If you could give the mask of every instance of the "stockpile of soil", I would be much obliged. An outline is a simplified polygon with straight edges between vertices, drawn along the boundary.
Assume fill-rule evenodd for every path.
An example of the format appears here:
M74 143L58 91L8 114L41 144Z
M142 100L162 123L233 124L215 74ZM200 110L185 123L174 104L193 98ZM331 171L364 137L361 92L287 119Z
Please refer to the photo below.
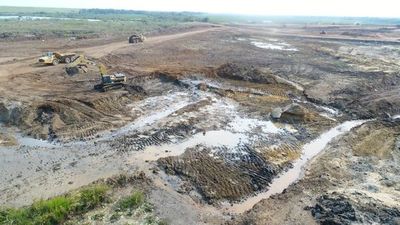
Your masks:
M238 64L231 63L227 63L217 68L216 73L218 77L224 78L238 80L248 81L267 84L277 84L277 82L275 78L270 74L261 71L251 66L238 65Z
M31 104L12 109L12 112L6 122L10 124L18 126L26 134L39 139L51 140L56 139L62 141L87 139L94 136L99 132L113 127L122 125L124 121L121 116L129 117L130 115L127 110L126 105L134 101L134 97L116 93L108 96L89 99L71 99L63 98L53 99L31 103Z

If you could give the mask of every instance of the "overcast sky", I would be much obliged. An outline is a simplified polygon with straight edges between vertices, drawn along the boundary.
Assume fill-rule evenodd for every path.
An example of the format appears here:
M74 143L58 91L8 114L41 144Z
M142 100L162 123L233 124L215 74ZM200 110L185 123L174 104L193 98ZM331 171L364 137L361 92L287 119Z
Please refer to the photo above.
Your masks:
M382 17L400 17L400 0L64 0L0 0L0 5L19 6L38 6L72 8L112 8L123 9L146 10L169 11L190 11L220 13L234 13L245 14L268 15L300 15L323 16L359 16Z

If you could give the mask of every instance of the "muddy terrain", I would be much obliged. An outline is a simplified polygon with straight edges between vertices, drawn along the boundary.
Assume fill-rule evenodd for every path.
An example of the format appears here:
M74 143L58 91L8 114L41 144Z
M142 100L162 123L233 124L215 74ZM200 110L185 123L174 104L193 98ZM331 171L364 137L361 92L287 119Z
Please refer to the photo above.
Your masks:
M326 149L324 153L313 159L311 165L306 169L304 178L297 183L291 186L283 193L262 201L244 215L238 224L346 224L398 224L400 220L399 201L398 172L399 168L397 164L399 155L398 122L382 122L372 121L354 129L352 133L342 138L334 140ZM301 222L297 218L302 218Z
M139 187L144 189L149 202L154 206L154 214L169 224L400 224L399 150L400 76L399 45L400 28L387 29L380 27L344 26L327 27L218 25L200 26L148 37L145 42L133 45L124 40L115 38L75 41L64 45L57 39L45 44L38 41L10 41L9 45L0 45L0 204L4 207L24 207L36 201L68 193L102 179L112 178L121 174L139 174L147 180ZM36 63L36 57L48 48L55 47L61 51L79 51L95 62L104 64L110 73L121 72L128 76L124 88L103 92L96 91L93 87L101 81L97 66L89 65L88 72L70 76L65 71L65 65L43 66ZM115 218L83 221L92 224L132 223L138 215L122 214ZM90 216L114 212L110 203L103 208L88 212ZM128 181L128 187L113 189L113 197L117 198L130 190ZM324 35L319 30L329 30Z

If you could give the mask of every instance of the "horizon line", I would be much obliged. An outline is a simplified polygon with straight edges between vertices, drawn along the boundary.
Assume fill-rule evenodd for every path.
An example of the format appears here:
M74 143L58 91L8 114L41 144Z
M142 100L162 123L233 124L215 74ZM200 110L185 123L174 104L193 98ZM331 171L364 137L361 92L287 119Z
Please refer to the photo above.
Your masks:
M59 7L37 6L27 6L5 5L0 5L0 7L4 7L27 8L36 8L59 9L97 9L112 10L135 11L151 12L172 13L198 13L216 15L232 15L250 17L307 17L315 17L338 18L373 18L380 19L378 18L387 19L400 19L400 17L386 16L362 16L340 15L319 15L297 14L275 14L277 15L269 14L250 14L242 13L244 14L239 13L219 12L194 11L188 10L173 11L169 10L159 10L137 9L116 8L102 7L84 7L80 8L76 7Z

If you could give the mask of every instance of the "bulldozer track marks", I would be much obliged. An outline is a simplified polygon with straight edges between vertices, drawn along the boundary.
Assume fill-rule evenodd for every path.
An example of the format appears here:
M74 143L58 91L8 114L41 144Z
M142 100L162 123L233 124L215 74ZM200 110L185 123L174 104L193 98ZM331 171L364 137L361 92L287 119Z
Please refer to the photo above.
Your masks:
M207 148L203 146L198 146L188 149L182 156L162 158L158 160L158 165L168 173L177 175L189 180L199 191L207 201L211 203L223 199L235 201L256 191L259 191L265 188L280 170L280 168L273 165L264 159L262 155L254 150L248 145L238 145L233 150L226 147Z
M51 140L56 139L63 142L77 140L84 140L93 138L100 132L109 129L114 126L110 121L120 122L122 120L114 115L124 115L129 116L125 109L125 105L131 103L132 99L122 96L111 96L106 98L93 99L89 101L80 99L69 99L63 98L45 101L24 107L19 109L20 113L16 113L13 119L10 123L15 124L23 128L31 135L38 138Z
M141 135L137 133L120 137L112 141L110 145L118 151L120 152L135 151L145 150L144 149L149 146L158 146L166 143L170 143L174 140L181 140L187 137L195 129L193 126L182 124L169 128L161 129L152 133L144 135Z

